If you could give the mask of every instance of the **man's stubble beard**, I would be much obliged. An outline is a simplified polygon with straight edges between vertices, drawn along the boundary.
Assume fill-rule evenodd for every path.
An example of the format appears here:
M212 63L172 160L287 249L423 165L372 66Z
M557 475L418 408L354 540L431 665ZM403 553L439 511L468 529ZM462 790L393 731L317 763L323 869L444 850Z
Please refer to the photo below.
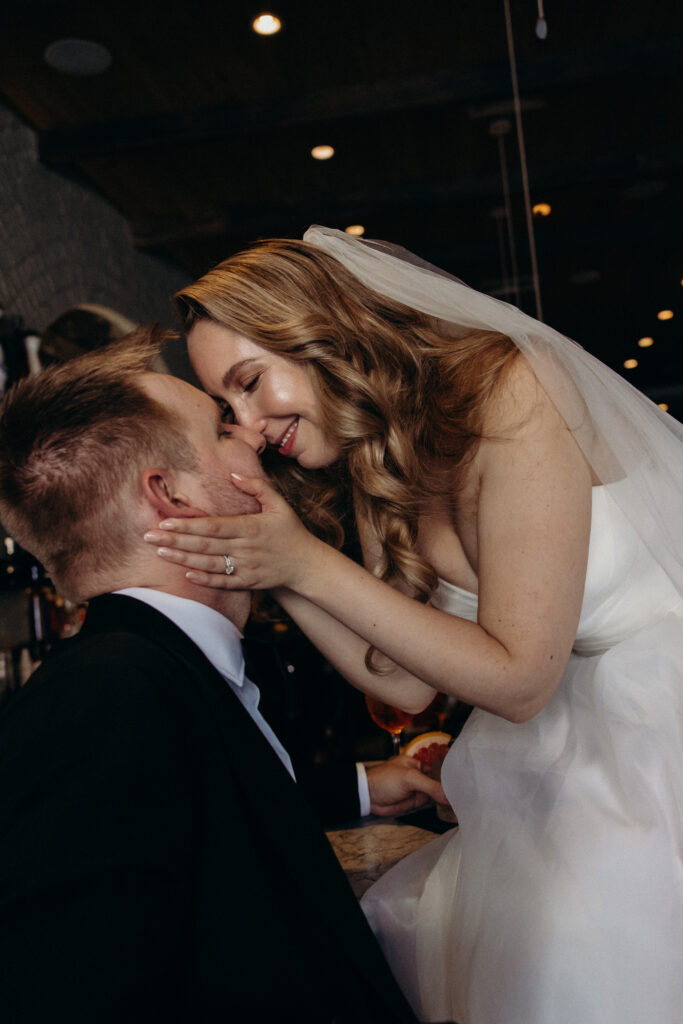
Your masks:
M253 514L259 512L261 507L256 498L241 491L228 479L213 472L207 471L200 474L200 482L208 500L204 504L206 505L208 514L213 517L226 517Z
M207 514L213 517L224 517L246 515L259 512L261 507L256 498L241 491L230 481L218 474L208 471L201 474L200 479L207 500L203 503L206 508ZM248 617L251 606L251 590L234 591L217 589L213 591L212 606L242 629ZM227 541L225 554L229 554L229 541Z

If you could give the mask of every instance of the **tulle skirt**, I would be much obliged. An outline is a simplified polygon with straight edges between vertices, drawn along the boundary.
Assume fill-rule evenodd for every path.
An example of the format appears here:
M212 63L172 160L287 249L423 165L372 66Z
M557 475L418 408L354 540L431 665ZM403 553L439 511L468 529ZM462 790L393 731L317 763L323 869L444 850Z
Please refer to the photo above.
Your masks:
M558 690L546 708L531 721L517 726L477 709L446 758L442 778L461 825L400 862L366 893L362 905L398 980L421 1020L481 1024L674 1024L683 1018L683 713L683 621L672 615L595 656L573 655Z

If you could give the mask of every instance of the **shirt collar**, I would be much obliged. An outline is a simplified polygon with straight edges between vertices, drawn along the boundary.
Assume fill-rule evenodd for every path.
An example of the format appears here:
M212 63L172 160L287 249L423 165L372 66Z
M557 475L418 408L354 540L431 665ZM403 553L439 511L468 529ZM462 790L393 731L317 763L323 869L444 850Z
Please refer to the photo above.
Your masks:
M167 617L195 643L219 672L238 686L243 687L245 668L244 659L240 642L242 635L234 624L218 611L197 601L154 589L141 587L133 587L117 590L117 594L132 597L149 605Z

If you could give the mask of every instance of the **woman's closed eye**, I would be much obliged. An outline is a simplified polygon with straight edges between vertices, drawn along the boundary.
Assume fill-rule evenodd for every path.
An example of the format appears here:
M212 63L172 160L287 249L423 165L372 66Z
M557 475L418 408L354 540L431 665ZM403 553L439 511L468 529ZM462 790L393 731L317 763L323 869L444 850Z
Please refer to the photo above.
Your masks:
M242 390L246 392L250 392L255 389L259 381L262 374L260 372L250 377L241 383Z

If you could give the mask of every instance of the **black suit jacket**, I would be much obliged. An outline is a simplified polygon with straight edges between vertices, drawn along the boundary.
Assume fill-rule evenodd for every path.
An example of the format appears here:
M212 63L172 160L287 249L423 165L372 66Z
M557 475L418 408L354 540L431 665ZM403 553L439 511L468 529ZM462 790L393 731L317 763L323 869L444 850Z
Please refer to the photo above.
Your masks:
M251 625L243 642L247 676L260 687L259 709L289 752L292 759L298 785L304 792L322 826L331 829L360 818L360 804L356 764L349 755L344 761L319 764L314 761L312 751L301 749L301 736L297 734L297 729L305 728L305 723L293 722L287 696L295 691L299 700L306 690L298 676L299 672L272 639L262 639L257 628ZM317 685L322 688L327 683L320 670L315 676ZM310 670L310 666L304 666L303 674Z
M229 687L188 637L157 611L129 597L112 595L93 600L80 635L61 644L0 713L0 1020L5 1024L32 1022L245 1022L335 1022L339 1024L396 1024L414 1022L331 850L298 788Z

